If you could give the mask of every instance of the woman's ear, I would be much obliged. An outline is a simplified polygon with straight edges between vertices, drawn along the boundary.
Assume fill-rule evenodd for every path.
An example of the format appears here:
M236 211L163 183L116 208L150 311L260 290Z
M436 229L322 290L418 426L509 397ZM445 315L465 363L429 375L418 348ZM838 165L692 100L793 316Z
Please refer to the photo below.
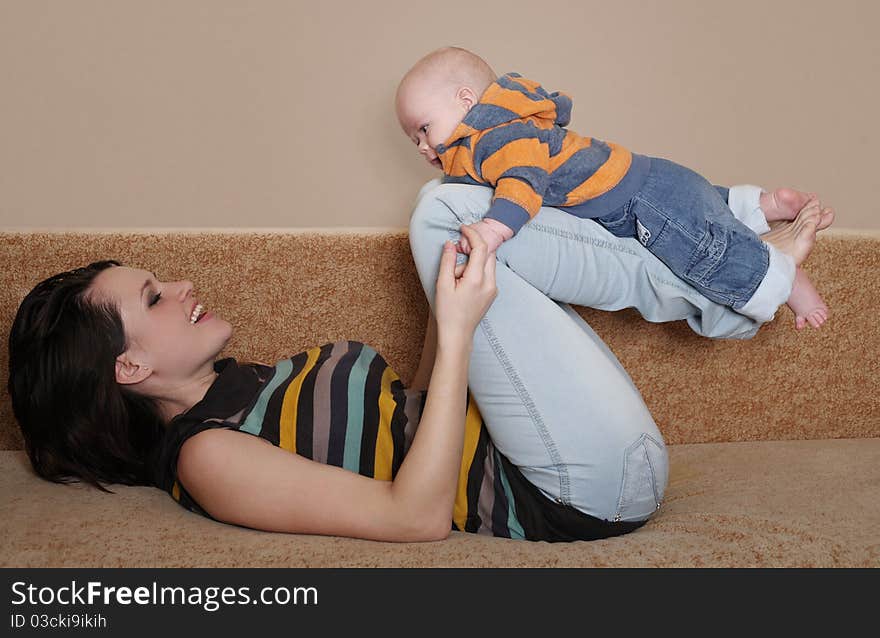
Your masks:
M115 364L115 377L118 384L127 385L139 383L147 378L152 374L152 370L148 367L133 360L127 351L117 357Z

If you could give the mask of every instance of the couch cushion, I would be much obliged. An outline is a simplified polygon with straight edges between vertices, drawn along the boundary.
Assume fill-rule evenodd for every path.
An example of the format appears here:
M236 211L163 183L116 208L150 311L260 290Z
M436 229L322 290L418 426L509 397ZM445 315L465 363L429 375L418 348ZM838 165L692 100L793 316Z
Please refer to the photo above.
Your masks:
M0 534L4 540L0 552L0 567L419 567L756 566L880 566L880 438L862 439L692 444L670 446L671 474L665 503L657 516L644 527L627 536L597 541L553 544L506 540L455 532L444 542L403 544L262 532L218 523L187 512L156 488L115 487L113 496L82 485L59 486L35 477L22 451L0 452Z
M404 380L409 380L417 364L428 309L411 258L405 231L381 232L288 232L0 233L0 333L7 335L18 303L39 280L59 271L109 257L153 271L161 278L193 278L199 298L234 324L236 331L224 355L244 360L275 361L320 344L347 338L368 343L381 353ZM792 314L785 309L751 341L717 341L698 337L682 322L651 325L631 311L611 313L579 308L581 314L616 354L639 388L667 443L880 437L880 400L871 389L880 375L880 322L873 320L880 291L880 236L832 235L830 230L823 234L806 267L831 308L831 320L820 330L794 331ZM7 399L0 398L0 451L24 448ZM6 348L0 348L0 397L5 396L8 359Z

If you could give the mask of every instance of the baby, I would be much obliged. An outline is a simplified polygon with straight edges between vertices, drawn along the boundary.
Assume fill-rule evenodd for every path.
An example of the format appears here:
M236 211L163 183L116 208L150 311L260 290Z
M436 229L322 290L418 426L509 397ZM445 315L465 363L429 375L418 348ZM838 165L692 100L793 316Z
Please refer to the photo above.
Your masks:
M494 251L547 205L597 222L619 237L635 237L674 272L708 298L762 323L769 320L783 301L794 311L798 330L808 324L818 329L827 319L829 310L800 266L814 246L816 233L832 224L834 211L822 207L814 195L784 188L768 193L755 186L730 190L713 186L697 173L667 160L635 154L619 145L580 135L565 128L570 120L572 99L558 92L548 93L537 83L512 72L499 77L482 58L464 49L449 47L430 53L409 70L397 88L396 111L403 129L430 164L444 170L445 181L494 186L493 203L482 221L471 225ZM470 252L462 237L461 252Z

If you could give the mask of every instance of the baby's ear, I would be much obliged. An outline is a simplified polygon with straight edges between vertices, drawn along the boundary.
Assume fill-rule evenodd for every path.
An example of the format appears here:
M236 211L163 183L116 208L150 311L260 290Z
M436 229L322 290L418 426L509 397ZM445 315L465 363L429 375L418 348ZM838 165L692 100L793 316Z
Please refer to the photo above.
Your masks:
M464 86L458 90L457 97L460 102L468 112L479 100L479 96L469 87Z

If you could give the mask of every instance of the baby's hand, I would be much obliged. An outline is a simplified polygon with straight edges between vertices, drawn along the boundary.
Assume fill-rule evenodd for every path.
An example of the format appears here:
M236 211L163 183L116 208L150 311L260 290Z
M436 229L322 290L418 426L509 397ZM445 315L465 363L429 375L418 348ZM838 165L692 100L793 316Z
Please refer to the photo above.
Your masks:
M494 252L505 241L514 235L513 230L504 224L492 219L486 219L466 226L476 231L487 244L488 252ZM462 234L459 244L459 252L466 254L470 254L471 248L466 237Z

